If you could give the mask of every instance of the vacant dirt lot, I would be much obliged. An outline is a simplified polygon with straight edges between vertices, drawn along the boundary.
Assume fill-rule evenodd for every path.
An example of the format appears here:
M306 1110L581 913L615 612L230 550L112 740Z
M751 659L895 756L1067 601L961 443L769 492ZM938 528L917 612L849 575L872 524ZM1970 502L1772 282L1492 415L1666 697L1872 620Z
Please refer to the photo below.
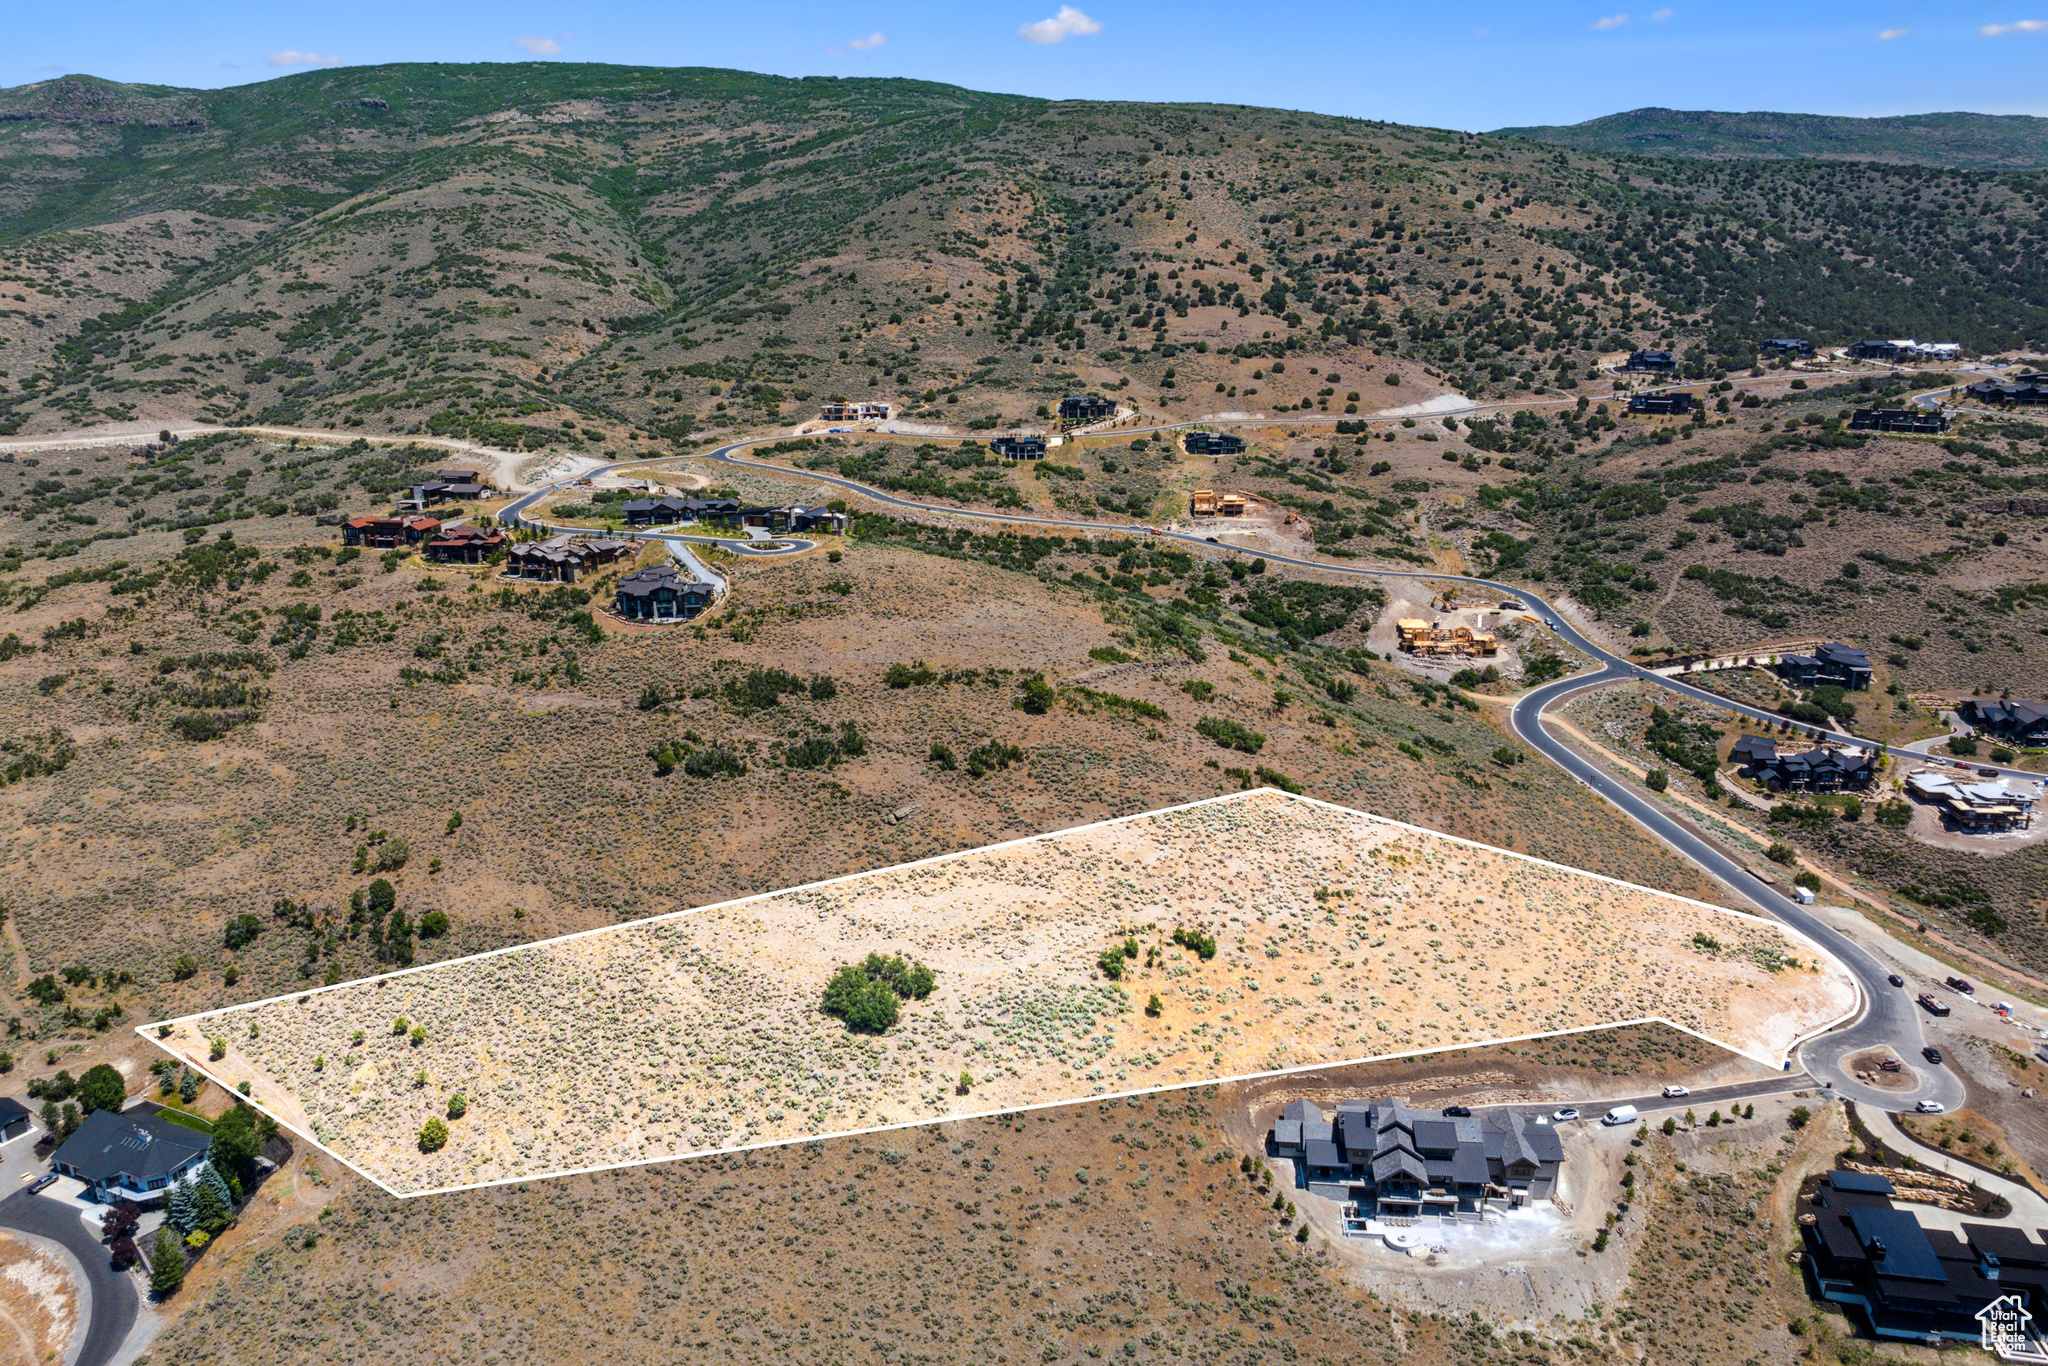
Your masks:
M1767 1061L1854 1005L1849 979L1773 924L1471 846L1266 790L1106 826L197 1018L177 1024L163 1045L255 1097L399 1191L429 1189L1114 1092L1614 1022L1662 1018ZM834 968L871 952L901 955L936 971L938 988L885 1037L850 1034L815 1005ZM457 1092L470 1102L447 1148L419 1154L414 1135ZM1169 941L1183 928L1215 937L1213 961ZM1118 945L1121 984L1106 981L1097 956Z

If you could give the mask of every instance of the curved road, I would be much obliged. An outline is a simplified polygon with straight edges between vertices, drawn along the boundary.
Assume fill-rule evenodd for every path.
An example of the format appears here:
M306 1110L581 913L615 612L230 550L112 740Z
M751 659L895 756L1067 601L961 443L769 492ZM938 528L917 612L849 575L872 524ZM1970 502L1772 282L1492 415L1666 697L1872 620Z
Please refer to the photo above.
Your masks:
M0 1226L48 1238L65 1246L83 1267L90 1299L90 1315L85 1338L76 1366L107 1366L133 1329L138 1311L138 1294L132 1273L113 1271L108 1250L87 1230L73 1207L35 1195L22 1188L0 1200Z

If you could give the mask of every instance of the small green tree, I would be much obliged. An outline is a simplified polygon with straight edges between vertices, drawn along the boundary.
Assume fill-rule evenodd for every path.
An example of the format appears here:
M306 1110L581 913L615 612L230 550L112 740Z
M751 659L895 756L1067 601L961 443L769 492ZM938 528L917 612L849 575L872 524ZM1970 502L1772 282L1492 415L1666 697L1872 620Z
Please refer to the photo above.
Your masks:
M82 1109L87 1115L96 1110L120 1111L126 1099L125 1081L119 1071L110 1065L102 1063L87 1070L79 1080L78 1097Z
M1662 1133L1668 1137L1676 1133L1676 1122L1675 1118L1667 1116L1660 1127Z
M452 1120L459 1119L466 1115L467 1103L466 1098L463 1094L458 1092L450 1097L447 1107L447 1117Z
M181 1242L174 1230L167 1225L159 1229L149 1260L150 1270L149 1284L152 1293L161 1299L175 1294L182 1285L186 1275L187 1263Z
M849 964L840 968L828 983L821 1002L821 1010L842 1019L850 1028L878 1033L884 1032L896 1022L900 1012L899 996L890 985L871 976L858 965Z
M370 884L367 891L367 903L373 915L389 914L396 906L396 891L394 885L385 878L379 877Z
M1795 1106L1788 1116L1788 1124L1795 1130L1804 1128L1811 1120L1811 1112L1807 1106Z
M449 1136L448 1127L439 1117L428 1119L419 1132L418 1141L420 1151L428 1153L435 1152L445 1146Z
M1163 1004L1159 996L1155 993L1150 995L1144 1010L1148 1016L1157 1017L1163 1012Z
M968 1094L973 1084L973 1079L970 1072L964 1069L959 1073L958 1088L961 1094Z
M1046 714L1057 699L1057 692L1044 678L1042 674L1035 674L1025 681L1015 705L1028 714L1037 715Z
M1646 774L1645 784L1650 790L1661 793L1666 791L1669 787L1670 780L1668 771L1660 769L1653 769Z

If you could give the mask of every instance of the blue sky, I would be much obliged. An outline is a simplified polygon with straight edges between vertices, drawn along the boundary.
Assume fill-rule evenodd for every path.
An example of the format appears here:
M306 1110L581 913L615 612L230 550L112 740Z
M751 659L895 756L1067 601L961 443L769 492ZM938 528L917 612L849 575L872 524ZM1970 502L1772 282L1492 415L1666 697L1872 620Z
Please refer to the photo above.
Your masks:
M1235 102L1476 130L1517 124L1564 123L1642 106L1867 114L1960 110L2048 115L2048 0L1640 0L1384 3L1373 0L1173 0L981 0L968 4L908 0L762 1L738 7L666 0L507 0L496 4L379 0L303 5L206 0L181 5L108 0L88 6L23 5L0 57L0 85L17 85L64 72L187 86L236 85L318 65L419 61L561 60L730 67L786 75L905 76L1042 96Z

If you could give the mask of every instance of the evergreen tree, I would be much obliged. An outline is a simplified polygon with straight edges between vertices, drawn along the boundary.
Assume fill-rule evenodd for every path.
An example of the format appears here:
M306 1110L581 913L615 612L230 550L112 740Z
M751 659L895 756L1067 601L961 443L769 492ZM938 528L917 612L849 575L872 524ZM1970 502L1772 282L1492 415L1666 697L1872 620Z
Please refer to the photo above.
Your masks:
M180 1180L172 1186L167 1196L167 1220L181 1235L190 1233L196 1225L197 1213L193 1182L189 1180Z
M178 1091L180 1099L184 1104L191 1104L196 1100L201 1080L199 1075L188 1068L181 1068L181 1076Z
M228 1182L210 1161L200 1167L202 1190L211 1191L224 1209L231 1209L236 1202L235 1192Z
M232 1218L228 1202L221 1196L213 1183L201 1181L195 1195L196 1227L210 1235L216 1235L228 1226Z
M186 1272L186 1259L179 1239L169 1227L160 1228L150 1257L150 1289L160 1298L167 1298L181 1288Z

